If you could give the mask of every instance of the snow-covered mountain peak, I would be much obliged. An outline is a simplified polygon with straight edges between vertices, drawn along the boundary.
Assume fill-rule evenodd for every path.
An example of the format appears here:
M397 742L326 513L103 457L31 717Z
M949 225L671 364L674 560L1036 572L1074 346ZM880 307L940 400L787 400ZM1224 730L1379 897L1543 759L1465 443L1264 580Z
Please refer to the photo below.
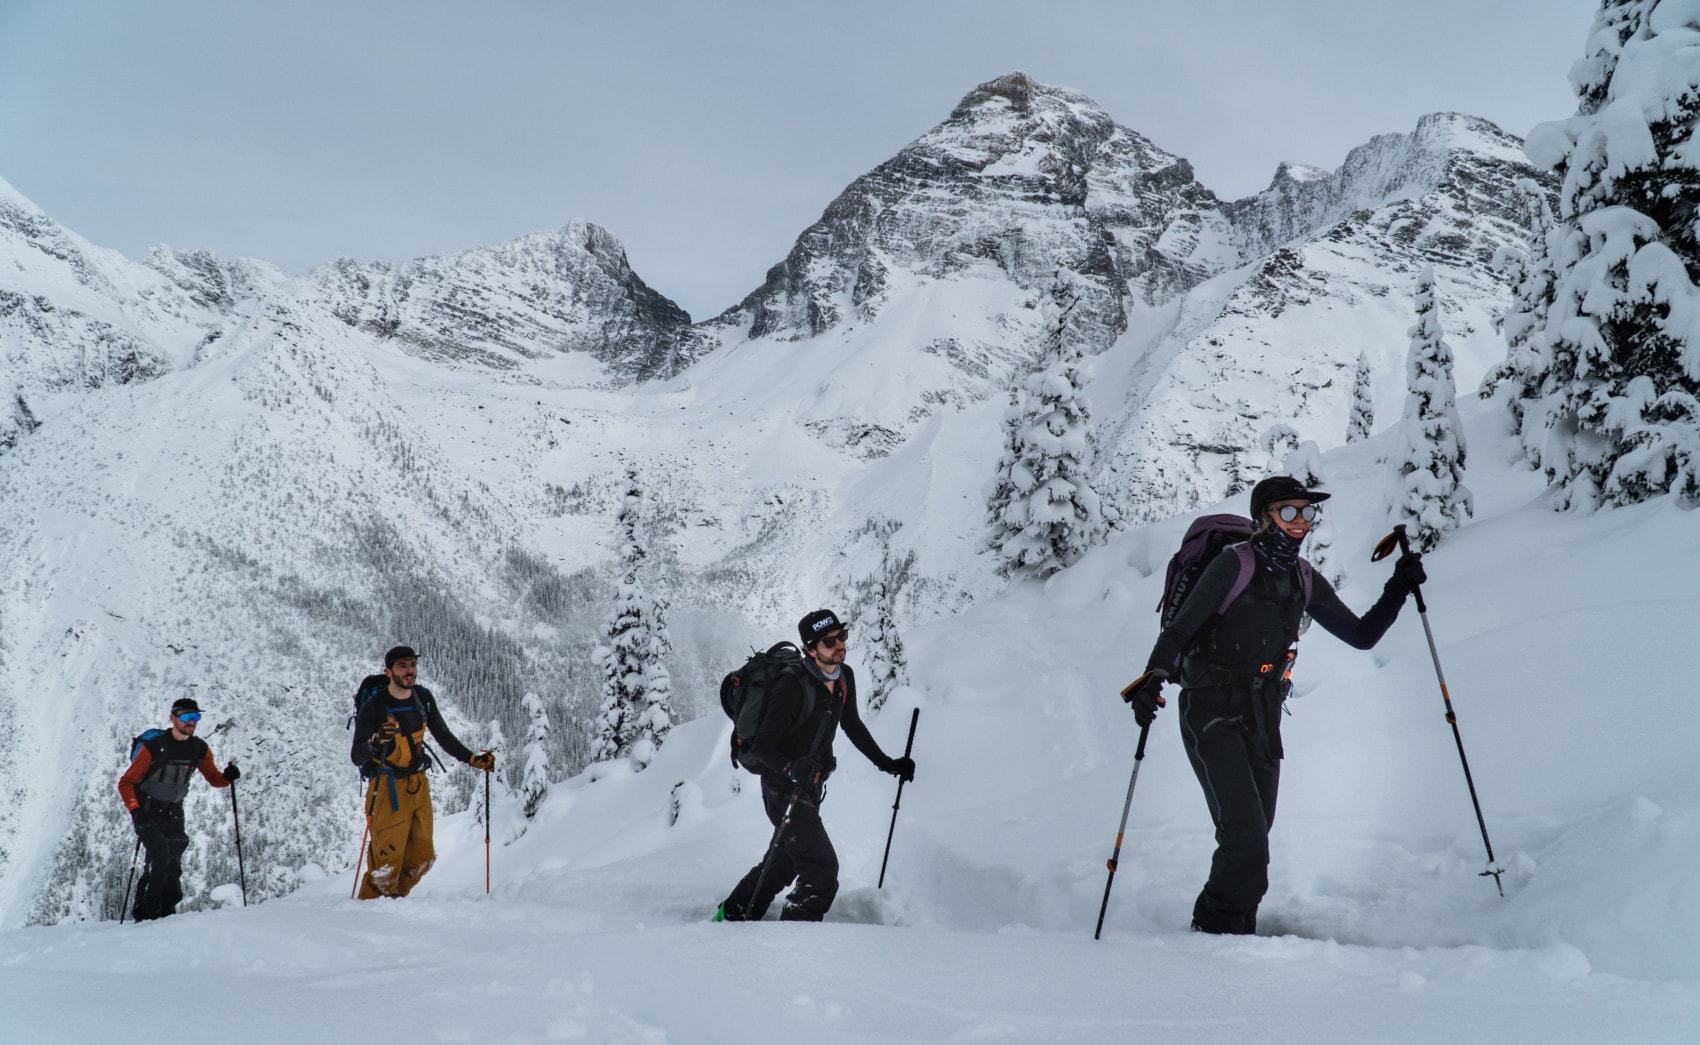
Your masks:
M1061 130L1082 137L1109 134L1115 126L1110 116L1088 96L1072 89L1039 83L1023 72L1016 71L981 84L965 95L947 119L933 134L947 128L966 137L996 139L1014 136L1025 138L1047 136Z
M559 229L524 235L504 244L418 258L399 266L360 263L346 258L316 270L309 276L338 319L430 358L476 363L505 371L553 353L580 351L592 355L619 379L669 377L698 354L706 341L690 331L690 315L669 299L652 289L631 269L622 243L608 231L589 222L575 221Z
M1278 165L1268 190L1275 190L1284 185L1291 184L1303 184L1326 179L1331 173L1325 169L1308 165L1282 161Z
M1282 162L1266 190L1227 205L1241 256L1246 260L1267 255L1287 243L1316 236L1355 212L1372 210L1399 200L1417 200L1450 182L1496 181L1495 172L1509 168L1530 169L1519 140L1483 118L1454 113L1435 113L1421 117L1412 132L1380 134L1350 151L1338 169L1330 172L1311 167ZM1495 207L1509 216L1511 207Z

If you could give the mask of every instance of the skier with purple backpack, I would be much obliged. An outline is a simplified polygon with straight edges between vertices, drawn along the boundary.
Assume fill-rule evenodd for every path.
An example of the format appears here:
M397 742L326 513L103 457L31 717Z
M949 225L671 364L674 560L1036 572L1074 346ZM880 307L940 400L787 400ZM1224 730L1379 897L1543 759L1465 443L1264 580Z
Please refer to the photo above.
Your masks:
M1295 478L1283 475L1260 480L1252 489L1250 523L1238 516L1210 515L1195 521L1170 565L1162 611L1163 628L1148 660L1146 674L1123 693L1141 727L1148 726L1166 701L1160 692L1165 681L1179 685L1180 729L1185 750L1202 787L1215 827L1217 844L1209 877L1193 906L1192 929L1208 933L1255 934L1258 907L1268 887L1269 832L1275 813L1281 757L1280 719L1302 620L1307 615L1325 630L1357 649L1371 649L1392 625L1411 589L1427 580L1419 553L1401 556L1378 601L1361 618L1343 604L1331 586L1298 554L1328 492L1307 489Z

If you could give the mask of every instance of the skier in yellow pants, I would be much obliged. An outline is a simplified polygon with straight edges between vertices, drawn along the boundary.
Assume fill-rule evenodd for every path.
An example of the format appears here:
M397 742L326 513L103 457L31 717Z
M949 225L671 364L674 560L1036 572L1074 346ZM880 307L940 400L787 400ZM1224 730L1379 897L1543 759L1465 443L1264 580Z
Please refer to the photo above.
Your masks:
M397 646L386 653L384 674L367 677L356 698L357 709L351 758L366 779L365 808L370 830L369 867L359 887L359 899L406 896L434 863L433 816L426 770L431 759L423 745L427 729L445 753L486 773L495 765L492 751L474 754L448 730L430 690L417 684L417 655L410 647Z

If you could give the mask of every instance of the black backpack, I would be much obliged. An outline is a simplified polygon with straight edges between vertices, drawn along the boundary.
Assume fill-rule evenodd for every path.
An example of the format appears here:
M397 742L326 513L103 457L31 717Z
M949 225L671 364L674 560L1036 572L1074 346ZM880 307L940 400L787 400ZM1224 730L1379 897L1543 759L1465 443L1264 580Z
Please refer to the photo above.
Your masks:
M365 703L374 696L383 691L388 682L387 676L381 673L366 676L360 684L353 698L353 712L348 719L344 729L351 729L357 718L359 712Z
M774 712L768 697L779 682L787 676L796 676L801 684L806 674L802 651L793 643L787 641L776 644L764 652L753 651L751 656L742 666L723 678L720 694L723 709L732 722L731 755L734 765L742 765L740 756L762 727L769 714ZM813 687L799 684L798 689L803 698L791 721L782 732L788 733L813 713ZM751 772L759 772L754 767L744 766Z
M1254 553L1247 542L1254 532L1253 522L1243 515L1217 514L1199 517L1189 527L1179 548L1169 560L1162 599L1158 607L1162 627L1168 628L1207 565L1225 550L1230 550L1239 560L1238 577L1214 612L1221 614L1249 587L1255 568ZM1313 569L1307 559L1299 558L1299 571L1305 606L1309 604L1313 587Z

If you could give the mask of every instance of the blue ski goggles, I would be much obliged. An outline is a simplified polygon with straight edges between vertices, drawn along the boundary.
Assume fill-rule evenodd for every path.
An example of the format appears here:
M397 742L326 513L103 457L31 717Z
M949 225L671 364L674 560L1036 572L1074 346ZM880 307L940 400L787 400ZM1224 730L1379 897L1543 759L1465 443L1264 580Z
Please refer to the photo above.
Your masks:
M201 713L197 712L182 712L177 715L178 720L183 723L192 724L198 723L202 717Z

